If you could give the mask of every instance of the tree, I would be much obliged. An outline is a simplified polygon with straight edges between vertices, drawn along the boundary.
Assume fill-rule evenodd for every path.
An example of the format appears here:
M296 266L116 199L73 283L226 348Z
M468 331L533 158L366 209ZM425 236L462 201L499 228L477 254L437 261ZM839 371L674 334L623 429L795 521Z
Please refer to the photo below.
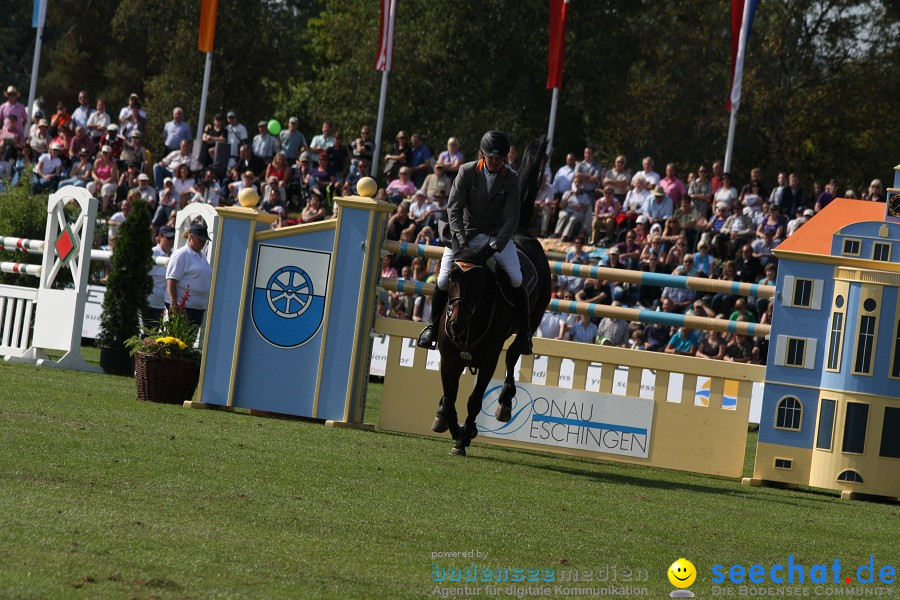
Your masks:
M884 177L895 160L889 136L900 117L887 99L895 96L899 58L897 36L900 11L883 0L788 0L760 5L748 48L733 170L741 181L752 166L761 166L771 181L779 169L794 169L806 179L836 177L857 187L876 175ZM730 2L699 0L605 0L570 4L564 80L556 126L554 163L589 142L607 167L616 154L625 153L633 167L648 153L661 162L675 162L684 171L723 157L729 120L726 108L730 79ZM466 156L473 157L482 131L492 127L504 128L519 143L546 130L551 93L545 89L548 18L546 0L523 0L512 5L498 0L469 1L449 11L437 4L399 4L384 136L388 147L398 129L420 131L438 151L450 135L460 136ZM381 75L372 68L378 32L378 4L361 0L332 0L309 24L307 50L311 58L310 77L290 78L278 103L307 116L311 128L328 117L345 130L375 121Z
M100 334L97 341L101 347L116 350L124 350L125 341L138 334L140 325L140 314L147 308L147 299L153 288L153 282L149 272L153 265L149 209L145 201L137 200L133 202L132 213L120 227L118 241L111 259L111 267L102 311Z

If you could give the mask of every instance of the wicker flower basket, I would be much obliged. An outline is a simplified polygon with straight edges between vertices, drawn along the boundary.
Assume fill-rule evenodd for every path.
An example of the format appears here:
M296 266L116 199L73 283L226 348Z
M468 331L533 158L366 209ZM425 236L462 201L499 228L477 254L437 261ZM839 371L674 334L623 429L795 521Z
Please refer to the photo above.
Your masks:
M187 400L191 400L198 385L200 367L193 359L156 356L152 354L137 352L135 356L135 375L137 394L138 399L144 401L178 404Z

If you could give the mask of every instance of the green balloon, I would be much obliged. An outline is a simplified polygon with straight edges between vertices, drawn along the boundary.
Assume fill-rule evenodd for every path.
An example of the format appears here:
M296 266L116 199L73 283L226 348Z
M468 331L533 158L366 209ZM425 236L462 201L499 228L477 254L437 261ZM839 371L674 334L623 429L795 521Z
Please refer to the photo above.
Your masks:
M278 135L282 129L281 125L279 121L275 119L271 119L268 123L267 127L270 134L274 135Z

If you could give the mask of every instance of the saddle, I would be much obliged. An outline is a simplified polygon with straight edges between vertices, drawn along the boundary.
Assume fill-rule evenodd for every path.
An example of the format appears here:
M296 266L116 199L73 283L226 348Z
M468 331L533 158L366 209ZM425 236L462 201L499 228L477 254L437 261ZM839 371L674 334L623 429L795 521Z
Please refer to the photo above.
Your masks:
M512 307L516 307L509 276L493 256L486 261L484 266L495 275L498 291L505 302ZM529 296L533 301L533 295L538 283L537 269L532 261L523 251L518 243L513 239L517 251L523 279L523 284ZM449 224L444 220L438 222L438 236L446 247L452 247L452 242Z

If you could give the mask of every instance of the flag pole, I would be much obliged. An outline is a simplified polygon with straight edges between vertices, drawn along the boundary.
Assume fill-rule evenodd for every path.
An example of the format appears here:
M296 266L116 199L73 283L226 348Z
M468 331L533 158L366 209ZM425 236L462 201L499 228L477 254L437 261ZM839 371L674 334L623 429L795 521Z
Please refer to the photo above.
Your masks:
M732 108L730 112L729 131L728 129L727 143L724 162L724 173L731 173L731 167L733 152L734 137L735 133L737 112L737 106L732 102Z
M556 118L559 94L560 89L558 87L553 88L550 112L548 130L547 136L548 140L548 156L552 154L553 144L553 139L555 128L555 122Z
M375 145L370 173L377 177L381 148L383 128L383 124L390 68L392 64L393 38L395 21L396 0L390 0L389 11L388 35L385 66L382 77L382 82L381 86L375 138Z
M201 97L197 129L196 139L201 139L204 124L206 108L208 96L208 90L211 72L212 52L206 52L206 57Z
M46 18L47 0L39 0L37 29L33 62L29 92L28 102L25 108L30 120L33 115L33 104L35 99L41 52L43 32ZM30 123L23 123L22 128L27 134Z
M370 174L377 174L378 165L380 156L383 124L389 75L389 71L385 70L382 75L382 79L376 128L375 139L375 146Z

